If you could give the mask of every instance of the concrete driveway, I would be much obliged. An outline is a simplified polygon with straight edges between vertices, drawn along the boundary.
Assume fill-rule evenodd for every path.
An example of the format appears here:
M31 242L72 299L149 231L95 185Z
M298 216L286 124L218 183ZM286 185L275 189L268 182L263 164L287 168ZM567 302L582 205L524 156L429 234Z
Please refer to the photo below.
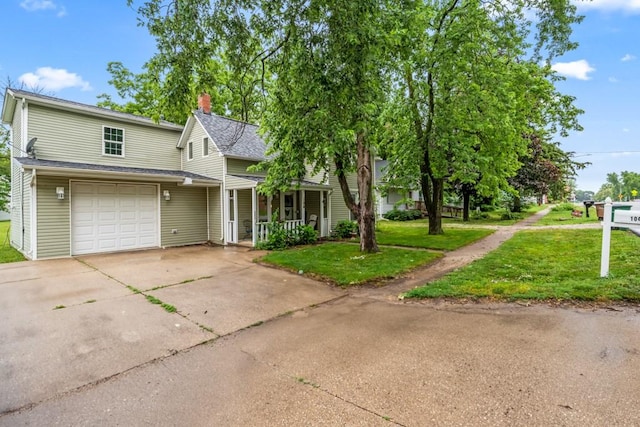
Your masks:
M91 256L80 258L17 263L0 265L0 414L26 407L85 385L98 382L141 365L278 316L339 297L343 292L297 275L260 266L251 261L260 254L246 249L199 246ZM170 313L159 305L150 303L147 297L176 308L176 313Z
M114 378L43 402L30 409L0 416L0 426L31 425L305 426L610 426L640 426L640 317L634 307L618 311L551 308L544 306L493 305L399 304L353 296L296 312L122 373Z

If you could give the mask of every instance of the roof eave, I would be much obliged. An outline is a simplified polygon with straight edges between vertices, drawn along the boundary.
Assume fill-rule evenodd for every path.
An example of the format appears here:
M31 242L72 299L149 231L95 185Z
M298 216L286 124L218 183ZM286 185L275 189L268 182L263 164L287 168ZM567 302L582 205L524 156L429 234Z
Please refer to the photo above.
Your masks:
M229 154L225 154L223 153L224 156L228 158L235 159L244 160L248 160L261 162L267 160L265 157L260 158L252 157L237 155Z
M30 165L26 165L20 164L21 168L28 170L37 170L40 175L61 175L72 178L101 178L124 179L122 178L141 180L151 180L157 182L172 182L186 186L208 186L213 187L220 186L221 182L210 180L203 180L195 178L191 178L191 184L184 184L186 176L181 176L133 172L111 171L106 171L72 168L56 166Z
M176 146L177 148L181 149L185 147L187 142L187 136L189 136L194 126L194 120L195 120L193 115L190 115L187 120Z
M128 117L122 115L117 112L107 109L103 109L96 111L92 108L87 108L82 105L74 104L69 104L52 99L36 97L25 93L22 93L17 96L32 103L56 108L64 111L79 112L86 115L103 118L109 118L113 120L152 127L158 127L169 130L182 131L183 126L177 124L165 122L166 123L156 123L152 121L147 117L131 115ZM12 93L15 97L17 94Z
M14 94L8 87L5 92L3 106L1 114L1 119L2 123L6 123L8 124L12 122L15 110L17 104L17 100L14 95Z

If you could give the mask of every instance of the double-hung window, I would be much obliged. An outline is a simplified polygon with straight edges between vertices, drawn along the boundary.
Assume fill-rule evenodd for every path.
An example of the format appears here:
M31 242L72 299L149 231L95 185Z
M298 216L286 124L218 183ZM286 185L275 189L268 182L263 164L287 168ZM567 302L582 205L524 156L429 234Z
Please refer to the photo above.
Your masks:
M208 157L209 155L209 139L208 137L204 137L203 140L203 157Z
M193 142L191 141L190 140L187 144L187 160L189 161L193 160L194 157L192 156L194 155L193 150Z
M104 126L103 129L103 154L106 155L124 157L124 129L117 128Z

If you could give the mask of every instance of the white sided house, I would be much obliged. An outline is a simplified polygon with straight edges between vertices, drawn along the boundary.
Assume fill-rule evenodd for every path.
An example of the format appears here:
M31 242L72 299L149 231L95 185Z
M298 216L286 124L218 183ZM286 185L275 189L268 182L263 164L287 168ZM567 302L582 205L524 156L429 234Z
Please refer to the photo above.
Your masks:
M326 178L309 176L289 190L269 197L259 195L257 188L264 180L264 174L247 171L247 167L264 160L266 147L255 126L211 114L208 95L199 99L199 106L184 126L162 121L158 123L146 118L15 89L6 89L1 120L11 125L12 155L11 225L10 242L29 259L38 259L203 243L230 244L245 243L253 246L266 237L266 224L277 213L287 228L306 223L315 226L321 236L327 236L338 221L349 218L336 178L330 175ZM356 189L355 176L349 186Z
M392 210L422 209L424 205L420 191L388 186L385 176L389 165L387 160L376 158L375 161L374 176L376 204L376 214L380 217Z

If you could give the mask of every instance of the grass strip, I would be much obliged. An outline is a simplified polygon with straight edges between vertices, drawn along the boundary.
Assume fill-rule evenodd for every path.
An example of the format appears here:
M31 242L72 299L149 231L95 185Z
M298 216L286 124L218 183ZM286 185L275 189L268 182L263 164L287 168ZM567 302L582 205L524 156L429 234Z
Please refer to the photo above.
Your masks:
M9 263L13 262L24 261L25 257L18 251L12 247L9 242L9 235L10 221L0 221L0 263Z
M361 253L358 245L341 243L328 243L324 244L309 246L282 251L274 251L261 258L262 262L286 268L296 272L309 273L331 281L343 287L361 284L368 282L396 277L419 266L430 262L440 257L440 254L418 250L395 248L381 248L381 252L370 254Z
M428 223L424 220L417 220L404 222L386 221L379 222L377 226L376 237L379 244L384 245L403 246L439 250L454 250L474 242L494 232L496 230L489 229L467 228L466 227L446 228L444 234L440 235L428 235Z
M518 233L496 250L479 260L434 282L406 293L404 297L415 298L457 297L485 297L499 299L572 300L601 301L640 301L640 238L627 231L614 231L612 235L610 270L610 278L599 278L602 230L594 229L581 230L559 229L546 230L527 230Z

